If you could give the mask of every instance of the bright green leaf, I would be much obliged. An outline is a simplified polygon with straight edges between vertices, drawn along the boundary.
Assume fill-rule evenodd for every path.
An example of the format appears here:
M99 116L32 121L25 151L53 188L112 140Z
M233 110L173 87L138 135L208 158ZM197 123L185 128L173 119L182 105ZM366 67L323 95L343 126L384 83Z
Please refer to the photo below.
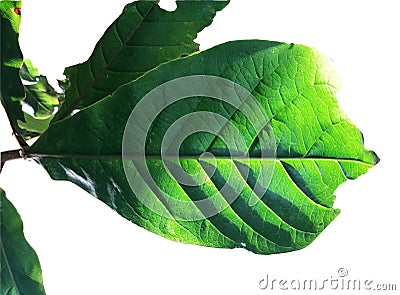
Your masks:
M20 71L20 76L24 85L25 95L23 103L30 107L33 111L32 114L24 113L25 122L18 120L18 126L21 128L30 132L30 137L34 137L39 135L47 129L55 113L55 108L59 106L59 101L63 99L63 94L59 93L48 83L47 78L39 74L38 69L34 67L30 60L25 59Z
M137 1L126 6L122 14L107 30L96 46L90 58L86 62L67 68L64 74L70 79L70 87L66 92L65 102L57 113L53 122L66 118L75 110L84 108L100 100L113 92L122 85L132 81L162 63L190 54L199 50L198 44L193 41L199 32L211 23L216 13L227 5L229 1L213 0L200 1L194 0L178 0L176 12L166 12L158 6L158 1L154 0L146 1Z
M20 1L16 1L2 0L0 3L0 10L2 18L6 19L10 23L12 28L14 32L18 34L21 20L21 6L22 2Z
M26 122L18 121L18 126L23 129L29 131L31 136L35 137L38 136L47 130L52 119L52 116L51 116L47 118L41 118L39 119L30 115L26 113L24 113L25 121Z
M242 247L256 253L269 254L297 250L309 245L329 224L338 214L340 210L332 208L336 187L348 179L357 178L378 162L377 156L364 148L362 135L339 108L335 95L341 84L330 62L318 52L305 46L253 40L230 42L198 54L164 64L135 81L120 88L109 97L63 121L51 126L27 153L45 167L52 178L72 181L107 204L125 218L155 233L172 240L214 247L229 248ZM153 92L158 95L155 99L143 102L147 94L162 84L175 79L195 75L215 76L228 79L242 86L254 96L257 104L249 108L250 116L230 103L209 97L189 96L166 107L154 118L148 115L177 91L199 87L195 84L182 85L182 89L170 88ZM179 164L194 185L184 184L171 175L161 159L163 140L180 143L179 132L166 135L172 125L183 117L201 112L216 114L228 123L220 129L238 146L238 154L229 157L228 146L211 132L197 132L187 137L180 146L179 159L169 154L167 158L175 164ZM154 185L147 182L135 190L131 184L136 185L143 176L138 171L136 150L123 162L122 157L123 134L130 115L142 102L146 108L134 116L137 124L128 125L127 132L146 142L146 164ZM217 125L212 116L197 125L188 121L180 128L203 128ZM275 142L276 157L263 156L264 145L260 143L260 138L265 138L272 148ZM208 206L219 213L208 217L205 209L197 205L200 200L206 200ZM228 89L216 87L220 94L236 95ZM202 157L203 152L211 152L216 157ZM253 122L261 122L263 129L256 129ZM192 220L184 217L193 215L205 217ZM150 125L147 133L141 126L142 122ZM268 119L256 115L261 111L266 114ZM271 179L264 170L273 171ZM234 201L228 204L228 200L236 195ZM243 159L246 153L251 159ZM166 198L160 191L171 196ZM131 143L134 148L138 142Z
M54 113L56 108L59 104L59 98L62 94L57 93L54 89L48 82L46 77L42 76L37 76L36 81L25 85L26 97L24 101L26 103L33 108L35 117L40 118L46 118L51 117Z
M18 213L15 208L6 197L5 192L0 188L0 248L1 252L0 295L41 295L45 294L42 277L41 267L37 256L35 252L25 239L23 232L23 223Z

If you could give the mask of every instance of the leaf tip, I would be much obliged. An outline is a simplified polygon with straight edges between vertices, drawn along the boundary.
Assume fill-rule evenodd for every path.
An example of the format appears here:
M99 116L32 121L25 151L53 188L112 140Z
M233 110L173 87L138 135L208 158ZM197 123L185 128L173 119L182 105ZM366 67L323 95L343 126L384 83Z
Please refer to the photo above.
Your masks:
M381 159L379 157L374 151L370 151L371 154L373 158L374 163L373 164L375 165L379 163Z

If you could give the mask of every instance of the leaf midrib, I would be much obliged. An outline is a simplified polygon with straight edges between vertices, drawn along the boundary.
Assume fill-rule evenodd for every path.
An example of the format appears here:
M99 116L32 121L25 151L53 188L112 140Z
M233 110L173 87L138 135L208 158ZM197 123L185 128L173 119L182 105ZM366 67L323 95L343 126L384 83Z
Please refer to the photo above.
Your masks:
M226 160L239 161L248 160L253 161L266 160L287 161L316 161L320 160L340 162L347 162L351 163L362 164L372 167L375 165L358 159L343 158L325 157L300 157L296 158L292 157L257 157L251 156L247 157L243 156L207 156L207 155L200 157L200 155L188 156L181 156L178 158L175 156L150 155L145 157L146 160L160 160L164 159L166 160L170 159L172 160L176 159L183 160L198 160L207 159ZM70 158L75 159L86 159L109 160L118 160L123 158L128 159L132 159L136 158L139 159L143 158L143 155L133 155L129 157L120 154L98 155L68 154L46 154L30 153L28 152L23 155L28 158L47 158L66 159Z

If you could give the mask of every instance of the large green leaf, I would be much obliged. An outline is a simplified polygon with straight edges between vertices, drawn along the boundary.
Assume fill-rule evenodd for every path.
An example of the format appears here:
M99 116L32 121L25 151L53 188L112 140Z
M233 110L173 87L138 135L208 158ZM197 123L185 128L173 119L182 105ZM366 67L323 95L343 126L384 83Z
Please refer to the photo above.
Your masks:
M25 239L23 232L23 226L21 218L15 208L7 198L4 191L0 187L0 248L1 252L0 295L40 295L45 294L42 277L41 267L37 256L35 252Z
M70 87L66 92L65 101L52 122L55 122L70 116L73 111L91 105L115 91L118 87L137 78L158 65L184 55L188 55L199 50L198 44L193 41L199 32L211 23L216 13L227 5L229 1L222 0L177 0L177 9L173 12L167 12L160 8L157 0L147 0L132 3L126 6L122 14L107 30L96 46L91 56L86 62L67 68L64 73L70 81Z
M204 52L164 64L135 81L121 87L111 96L67 119L51 126L25 154L35 157L53 178L72 181L107 204L125 218L155 233L172 240L207 246L228 248L243 247L256 253L269 254L297 250L309 245L340 212L333 207L335 189L348 179L355 179L378 162L377 156L364 148L362 135L339 108L335 95L339 85L337 76L329 61L316 51L305 46L253 40L227 43ZM257 103L247 108L250 113L245 116L244 108L209 96L190 96L166 106L159 115L152 118L149 114L155 110L174 93L198 87L205 88L203 84L188 84L157 90L159 85L175 79L195 75L215 76L230 80L250 91ZM200 131L189 136L180 144L179 160L172 154L166 154L166 161L182 167L194 185L180 182L162 162L162 149L165 138L171 144L180 143L179 132L167 134L175 123L185 116L207 112L207 118L196 123L184 121L180 128L194 128ZM153 183L141 172L135 152L122 155L126 134L146 143L146 164ZM220 127L238 148L232 154L222 140L209 132L199 132L217 125L210 113L218 115L228 123ZM234 97L237 86L226 90L221 83L221 89L213 89ZM265 142L269 148L274 147L275 156L264 155ZM133 116L135 124L127 124L132 112L138 109L142 110ZM145 101L146 94L155 92L156 97ZM206 207L197 206L202 200L206 200ZM130 144L134 149L137 143L131 140ZM218 214L207 214L210 208ZM262 130L254 127L258 124L262 124ZM149 125L147 132L141 125ZM214 153L214 158L204 152ZM229 131L232 126L236 133Z

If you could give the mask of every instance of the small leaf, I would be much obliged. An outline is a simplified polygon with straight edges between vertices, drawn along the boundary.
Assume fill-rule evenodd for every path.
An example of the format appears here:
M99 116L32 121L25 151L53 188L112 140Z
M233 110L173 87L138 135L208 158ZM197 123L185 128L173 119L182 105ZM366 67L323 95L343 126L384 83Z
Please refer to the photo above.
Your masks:
M90 58L86 62L67 68L64 73L69 79L71 84L66 93L65 101L52 122L56 122L69 116L74 110L83 108L95 103L113 92L120 86L137 78L160 64L198 51L198 45L193 41L199 32L211 23L216 13L227 5L229 1L213 0L200 1L194 0L178 0L176 12L168 12L161 9L156 0L134 2L126 6L120 16L107 30L96 46Z
M80 186L115 210L125 218L157 234L173 240L206 246L225 248L243 247L256 253L268 254L292 251L306 247L325 229L340 212L333 207L335 189L348 179L356 179L379 161L375 153L364 148L362 134L339 108L335 95L341 84L330 62L318 52L305 46L266 41L248 40L227 43L198 54L164 64L149 72L137 80L123 86L107 98L69 118L51 126L26 153L43 165L53 179L68 180ZM235 99L241 92L241 87L250 93L245 95L246 99L235 104ZM228 82L228 87L222 83L211 83L216 76ZM183 99L171 102L179 93ZM232 101L221 100L218 96L225 96Z
M1 254L0 293L2 295L16 294L21 295L41 295L45 294L42 277L41 267L37 256L35 252L25 239L23 232L23 226L21 218L15 208L6 197L5 193L0 187L0 228L1 232L0 241Z
M62 96L62 94L56 92L54 88L49 84L46 77L42 76L37 76L35 82L31 84L31 83L25 85L26 97L24 101L26 103L33 108L35 117L40 118L47 118L52 117L55 111L55 107L59 106L59 96Z
M29 106L32 110L32 114L24 113L25 122L19 121L18 119L18 126L21 128L30 132L29 138L38 136L47 129L55 113L55 108L59 106L60 102L63 98L63 94L58 92L48 83L47 78L39 74L38 69L34 67L29 59L25 59L20 71L20 76L24 85L25 95L23 102L24 105ZM28 138L27 133L24 138Z

